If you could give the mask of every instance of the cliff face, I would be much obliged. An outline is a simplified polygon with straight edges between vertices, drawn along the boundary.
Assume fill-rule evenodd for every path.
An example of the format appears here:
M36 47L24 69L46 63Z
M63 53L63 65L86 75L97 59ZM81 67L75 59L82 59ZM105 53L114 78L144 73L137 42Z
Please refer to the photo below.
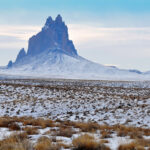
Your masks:
M54 21L50 16L47 20L44 27L43 27L41 32L40 32L36 35L30 38L29 41L28 50L27 55L34 56L39 54L45 51L50 50L58 49L71 56L76 56L77 54L77 52L72 41L70 39L69 41L68 33L68 29L64 22L63 23L62 18L59 14Z
M22 60L26 55L25 49L23 47L18 54L16 60L16 62L22 61Z
M22 64L23 63L26 56L26 53L24 48L22 48L19 52L14 63L13 64L12 60L9 61L7 67L8 69L11 68L16 64Z

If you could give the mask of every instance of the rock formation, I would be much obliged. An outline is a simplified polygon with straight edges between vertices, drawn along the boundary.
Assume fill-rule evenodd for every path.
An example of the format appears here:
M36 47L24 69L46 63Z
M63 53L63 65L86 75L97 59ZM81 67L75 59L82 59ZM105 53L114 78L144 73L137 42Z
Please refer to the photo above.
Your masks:
M47 50L51 50L58 49L71 56L73 56L77 55L77 52L72 41L70 39L69 41L68 33L68 29L64 22L63 23L62 18L59 14L54 21L50 16L47 20L44 27L43 27L41 32L40 32L36 35L30 38L29 41L28 50L27 55L34 56L39 54Z

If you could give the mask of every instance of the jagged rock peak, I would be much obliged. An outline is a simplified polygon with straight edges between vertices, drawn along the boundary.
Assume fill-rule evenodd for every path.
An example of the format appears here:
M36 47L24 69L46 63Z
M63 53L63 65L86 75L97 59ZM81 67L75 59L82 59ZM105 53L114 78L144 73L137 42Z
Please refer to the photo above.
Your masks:
M46 21L45 26L50 26L51 24L60 23L64 23L61 15L58 15L55 19L54 21L51 16L48 17Z
M7 68L12 68L13 64L12 60L10 60L7 66Z
M16 61L17 62L21 60L22 60L22 57L23 59L26 55L25 49L23 48L22 48L17 56Z
M49 17L48 17L46 21L45 26L50 26L53 22L53 20L51 16Z
M48 19L46 21L45 25L42 29L42 31L38 33L38 34L34 36L29 39L29 43L28 48L27 55L34 56L39 54L45 51L57 49L61 49L61 51L67 54L72 56L76 56L77 55L77 51L74 46L73 42L70 40L69 39L68 33L68 29L67 27L63 21L61 15L58 15L54 21L52 18L53 17L48 17Z
M62 24L65 28L65 24L62 19L61 15L58 15L54 21L51 16L48 17L46 21L45 25L42 29L42 30L46 30L50 28L55 28L57 26L61 25L62 27Z
M56 17L55 22L59 23L63 22L62 19L62 18L60 14Z

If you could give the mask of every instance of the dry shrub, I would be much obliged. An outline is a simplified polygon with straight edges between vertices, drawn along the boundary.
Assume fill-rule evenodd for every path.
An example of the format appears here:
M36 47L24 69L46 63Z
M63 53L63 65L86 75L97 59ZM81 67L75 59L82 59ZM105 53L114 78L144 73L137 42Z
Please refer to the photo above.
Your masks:
M23 130L29 135L35 135L39 133L37 128L33 127L25 127Z
M146 139L137 139L134 141L135 145L137 145L146 147L150 147L150 140Z
M99 129L102 131L106 131L110 133L117 132L117 135L121 137L130 136L131 139L142 139L143 137L143 135L148 136L150 135L150 129L146 129L137 127L133 127L129 126L129 127L122 125L116 125L112 126L104 125L100 125Z
M99 125L97 123L87 122L89 123L85 123L77 122L79 123L74 123L74 127L77 128L81 129L83 133L84 132L94 132L99 129Z
M118 147L118 150L136 150L135 144L133 143L129 143L131 144L123 144Z
M10 124L14 122L14 121L9 118L5 117L6 118L0 118L0 127L4 127L8 128Z
M138 132L133 132L129 134L130 138L133 139L142 139L143 138L142 133Z
M50 127L54 127L55 126L54 121L53 121L49 119L38 118L38 119L31 117L6 117L8 118L2 120L6 120L9 124L12 122L22 122L24 126L25 125L26 127L26 125L39 126L43 128ZM0 119L0 124L1 122L1 117Z
M103 131L103 130L107 130L111 131L115 130L116 126L111 126L105 125L101 125L100 124L99 129Z
M61 142L58 142L58 144L60 148L69 149L73 146L69 145L68 145Z
M82 135L75 139L74 139L72 143L73 143L74 148L72 149L77 150L109 150L111 149L103 144L101 144L95 141L93 136L91 136L87 134L83 135Z
M101 141L100 139L100 144L109 143L109 141L107 140L102 139Z
M58 121L61 123L61 125L67 126L70 127L74 126L74 122L68 120L66 121L62 121L60 122L60 120Z
M25 133L21 133L17 134L15 133L13 134L9 137L1 141L0 142L0 146L4 143L14 143L21 142L27 139L27 134Z
M0 148L0 150L33 150L32 145L28 142L30 141L24 141L21 143L9 143L3 144Z
M137 145L136 150L144 150L146 149L142 146L138 146Z
M59 146L57 145L52 144L51 140L49 138L45 137L41 137L40 139L39 137L37 144L35 146L35 150L59 150Z
M143 129L134 127L128 127L121 125L117 126L117 130L116 128L117 132L117 135L122 137L126 136L130 136L131 139L138 139L136 138L142 139L143 138L142 134L143 136Z
M20 126L16 123L12 123L8 126L10 130L16 130L17 131L21 130Z
M146 136L150 136L150 129L143 129L143 134Z
M150 146L150 141L145 140L141 139L143 140L137 140L131 143L127 144L120 145L118 148L118 150L145 150L144 146L145 147L146 147Z
M12 135L9 137L1 141L0 142L0 150L33 150L32 147L32 146L27 139L27 135L24 133L20 133L22 134L16 134Z
M118 130L117 132L117 136L122 137L124 137L128 135L128 132L126 132L123 130Z
M53 121L48 119L39 118L37 119L30 117L29 118L25 118L23 121L23 124L26 125L39 126L43 128L50 127L54 127L55 126Z
M70 127L66 128L62 127L61 126L57 132L56 130L56 136L60 136L67 137L71 138L73 134L77 133Z
M101 132L101 138L103 139L107 138L111 138L112 137L110 132L105 130L104 130L102 131Z

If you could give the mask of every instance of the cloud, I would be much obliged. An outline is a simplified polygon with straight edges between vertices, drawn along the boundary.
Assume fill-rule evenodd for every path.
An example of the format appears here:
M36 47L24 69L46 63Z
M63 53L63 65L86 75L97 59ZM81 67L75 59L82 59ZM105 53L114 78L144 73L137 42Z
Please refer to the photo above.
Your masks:
M140 28L112 28L94 27L83 25L70 24L70 26L69 24L71 38L72 38L77 42L79 43L84 42L96 40L97 42L97 40L105 42L111 41L117 43L121 41L123 42L137 40L150 40L150 27ZM107 44L109 44L108 42Z
M104 44L111 45L117 44L131 43L135 41L150 41L150 28L105 28L88 26L80 24L69 24L68 27L69 27L69 31L70 39L72 39L77 45L81 45L85 43L95 43L99 42L104 45ZM12 43L12 42L23 41L27 42L29 38L37 33L41 30L41 27L39 26L0 26L0 42L4 42L5 43L8 41Z
M5 48L9 48L9 47L13 49L15 46L15 48L22 47L27 47L27 42L29 38L39 31L40 31L40 27L38 26L0 26L0 40L1 46L0 44L0 49Z

